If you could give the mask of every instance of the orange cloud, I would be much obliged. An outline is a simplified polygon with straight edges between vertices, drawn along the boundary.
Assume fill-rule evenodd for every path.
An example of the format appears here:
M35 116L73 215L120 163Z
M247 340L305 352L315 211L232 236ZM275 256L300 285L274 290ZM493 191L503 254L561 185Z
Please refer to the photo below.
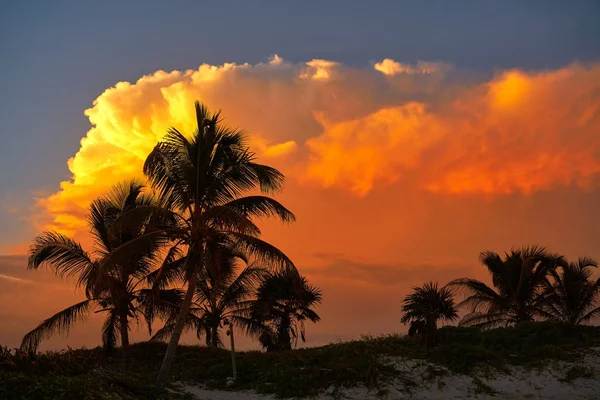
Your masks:
M292 64L275 55L267 62L254 65L228 63L218 66L204 64L195 70L165 72L160 70L133 83L120 82L100 95L85 113L91 125L76 155L68 161L72 179L61 183L58 192L39 200L38 204L47 216L44 227L72 234L85 230L84 217L89 201L117 181L141 175L143 160L170 125L190 134L194 128L192 101L199 99L213 109L222 109L228 125L248 129L252 147L264 161L281 168L292 179L309 186L339 188L363 197L379 185L387 186L399 181L410 182L415 189L440 194L490 194L529 193L558 186L590 187L600 172L600 65L573 65L557 70L540 72L506 71L489 80L468 81L451 67L442 64L420 62L413 66L386 59L369 68L355 68L327 60L313 60L306 63Z
M428 190L441 193L488 193L505 194L517 192L529 193L559 185L588 187L600 172L600 94L600 66L585 67L574 65L557 71L534 73L511 71L473 87L465 88L448 103L432 107L424 103L410 103L377 111L358 119L332 124L322 122L324 133L306 142L311 153L307 175L325 186L338 186L365 196L377 182L393 183L409 170L418 174L419 185Z
M409 103L403 106L382 109L363 118L334 124L327 122L323 116L319 117L324 130L323 134L306 142L310 154L307 176L322 183L326 187L336 185L348 188L360 196L366 195L378 180L393 182L397 180L405 170L415 168L420 165L423 152L440 141L444 133L444 127L435 122L435 116L426 113L424 104L419 103Z

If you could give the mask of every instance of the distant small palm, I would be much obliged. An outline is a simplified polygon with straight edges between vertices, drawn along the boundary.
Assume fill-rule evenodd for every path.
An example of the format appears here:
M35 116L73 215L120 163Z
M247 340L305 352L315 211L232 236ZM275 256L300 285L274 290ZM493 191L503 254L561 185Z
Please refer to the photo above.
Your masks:
M600 279L592 279L592 269L597 268L598 264L590 258L582 257L576 262L570 263L557 270L550 271L550 278L547 282L542 295L544 300L542 315L547 318L573 324L583 324L600 314L600 308L598 304L600 300Z
M466 292L468 296L458 305L471 307L471 312L461 320L460 325L475 326L486 328L508 325L531 321L542 311L543 299L539 294L545 285L548 275L558 267L565 264L563 256L547 252L543 247L533 246L513 250L505 255L504 260L496 253L489 251L482 252L479 259L492 275L492 280L495 290L479 280L467 278L462 278L452 281L449 286L459 288Z
M145 246L132 253L122 255L120 264L113 263L102 269L103 262L118 248L128 241L143 236L145 231L167 221L148 218L126 225L116 223L121 214L142 207L152 206L156 203L152 197L142 194L143 185L135 182L114 186L107 194L93 201L90 207L89 221L95 244L94 259L77 242L59 233L53 232L44 232L36 238L29 250L28 269L36 269L47 264L60 276L77 277L77 284L85 289L86 300L65 309L50 317L24 336L21 347L25 351L35 351L41 340L57 333L66 333L78 321L85 319L93 309L108 314L102 329L102 343L107 350L112 349L120 337L125 362L129 340L128 333L130 319L142 317L147 322L149 331L155 316L167 317L178 310L177 304L181 301L182 293L175 289L164 289L154 292L148 288L147 280L165 243L158 237L146 241Z
M318 322L321 317L311 308L321 302L322 295L319 289L310 285L306 279L294 271L285 271L270 275L258 288L255 300L248 302L245 310L241 310L238 314L238 320L245 326L247 333L258 338L263 347L268 351L291 350L292 342L297 343L297 339L306 340L305 321Z
M422 338L423 343L428 347L436 344L437 340L437 324L438 320L454 321L458 317L451 290L446 287L439 288L437 282L428 282L420 287L413 287L413 293L406 296L403 302L403 310L404 314L401 320L402 323L410 323L409 335L419 334Z

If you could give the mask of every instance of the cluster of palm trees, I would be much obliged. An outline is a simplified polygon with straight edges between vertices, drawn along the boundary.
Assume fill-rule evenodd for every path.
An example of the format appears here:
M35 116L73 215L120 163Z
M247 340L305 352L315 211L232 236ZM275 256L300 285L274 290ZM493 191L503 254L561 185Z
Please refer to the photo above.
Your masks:
M304 322L320 320L313 307L321 301L321 293L300 275L292 262L283 252L260 238L260 230L255 223L256 218L273 217L285 222L295 221L295 215L267 194L278 192L283 186L284 176L276 169L256 162L254 153L249 150L244 132L223 126L218 113L213 115L203 104L195 103L197 129L189 138L172 127L145 160L143 171L150 188L136 181L118 185L91 204L88 218L95 249L90 254L76 241L57 232L44 232L35 239L29 251L28 267L35 270L46 264L62 276L72 277L85 292L86 300L58 312L23 337L21 348L27 351L35 351L42 340L56 333L64 333L92 311L106 313L106 319L102 329L102 344L110 350L121 340L124 367L127 361L130 328L133 321L145 321L150 335L154 323L158 318L166 324L153 335L153 339L168 339L168 347L156 381L157 387L162 389L168 377L182 332L191 328L211 346L223 344L222 331L225 325L233 343L233 326L237 327L256 337L268 351L292 348L292 341L305 340Z
M592 271L599 265L589 257L580 257L577 262L568 262L564 256L548 252L545 248L536 246L510 250L504 257L490 251L480 253L480 261L488 270L492 277L493 288L476 279L462 278L454 280L440 289L436 283L429 282L421 287L413 288L413 292L404 298L402 323L410 323L409 334L417 334L427 346L435 345L438 321L454 321L458 319L458 308L466 307L469 312L460 320L459 325L489 328L514 325L539 319L546 319L571 324L584 324L600 314L600 279L592 279ZM456 305L452 294L455 290L464 294L464 299Z

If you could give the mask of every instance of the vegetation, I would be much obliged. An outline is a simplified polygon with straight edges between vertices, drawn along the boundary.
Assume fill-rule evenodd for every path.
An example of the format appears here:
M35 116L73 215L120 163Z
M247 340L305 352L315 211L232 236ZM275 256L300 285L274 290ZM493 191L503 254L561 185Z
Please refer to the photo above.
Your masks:
M261 344L268 352L292 349L292 341L296 344L299 337L305 343L305 321L318 322L321 317L311 308L321 302L321 294L320 290L310 285L306 279L294 271L291 270L270 275L265 279L257 290L256 299L247 302L245 310L241 310L238 319L249 334L258 337Z
M393 335L332 344L321 347L269 353L253 351L238 353L238 377L232 389L239 390L251 389L262 393L274 393L281 397L312 396L331 387L364 385L374 390L381 388L400 374L388 360L389 356L425 360L445 367L455 372L468 373L479 366L501 369L510 364L537 366L551 358L570 359L576 356L577 350L600 345L600 328L543 322L521 324L515 327L486 330L462 327L443 327L445 340L432 348L426 349L405 336ZM110 373L119 363L119 354L106 358L101 349L85 350L71 350L61 353L2 355L0 362L0 399L49 398L101 398L100 393L118 393L124 398L161 398L152 388L152 383L166 348L165 344L158 342L133 344L130 350L131 362L127 375ZM195 346L180 346L173 370L173 380L206 385L210 388L226 389L226 380L231 368L229 355L226 350ZM579 376L586 376L584 371L565 371L565 379L574 379ZM82 384L85 389L77 388L75 383Z
M588 323L592 318L600 314L600 309L597 305L600 295L600 279L592 280L592 268L597 268L597 262L587 257L581 257L578 261L566 264L559 271L555 270L550 272L550 279L546 281L546 285L542 294L544 300L541 314L548 319L574 324Z
M239 268L239 262L245 263L248 261L244 254L231 247L225 246L220 246L209 253L211 257L205 269L201 271L204 275L198 281L193 304L184 329L194 329L199 340L204 335L206 344L210 347L220 347L224 345L222 338L221 329L231 321L232 323L239 322L237 313L243 306L245 301L249 300L257 286L264 278L267 272L264 268L252 265L246 266L240 273ZM164 340L172 334L175 324L174 317L154 335L153 340Z
M211 257L210 250L222 246L232 246L257 260L260 264L286 269L295 269L293 263L283 252L259 238L260 230L251 219L255 217L276 217L285 222L294 221L294 215L282 205L271 198L261 195L248 195L258 188L264 193L276 192L282 188L284 176L275 169L255 162L255 155L248 148L243 132L225 127L220 120L219 114L211 114L203 105L196 103L197 129L189 139L176 129L172 127L162 141L158 143L145 162L144 173L161 200L176 211L153 209L148 212L170 215L179 222L178 227L154 230L153 235L164 235L175 241L175 245L185 247L185 254L175 268L166 264L159 272L159 281L173 275L183 278L187 285L186 293L179 313L175 321L165 356L156 383L158 388L163 388L170 371L181 334L186 325L199 280L206 275L205 271ZM139 246L139 241L132 241L126 248L135 248Z
M480 281L469 278L462 278L452 281L449 286L464 290L469 295L458 305L471 307L471 312L461 320L460 325L483 327L487 328L533 321L536 316L540 315L545 297L540 295L540 291L545 285L549 274L560 266L565 265L564 257L557 254L550 253L542 247L534 246L517 249L512 249L503 259L496 253L489 251L481 252L480 260L490 273L495 290Z
M437 282L427 282L422 287L413 287L413 293L406 296L403 302L403 310L404 314L401 320L402 323L410 323L410 327L408 332L409 336L418 335L422 338L421 343L429 347L434 346L437 342L437 324L438 320L455 321L458 317L457 310L454 303L451 290L446 287L439 288Z
M178 289L162 289L154 292L148 288L149 276L164 244L164 240L157 236L146 242L144 247L121 257L120 262L105 263L110 254L125 243L140 237L157 225L167 225L170 221L153 216L125 225L118 222L120 215L145 207L153 207L158 204L155 199L142 193L143 186L136 181L114 186L105 196L93 201L90 207L89 223L94 240L96 259L92 258L77 242L59 233L46 231L35 239L29 251L28 268L35 269L47 264L59 275L77 277L77 284L85 289L86 299L57 313L44 321L24 336L21 347L24 351L35 352L41 340L57 333L67 333L75 323L84 319L93 309L108 314L102 329L102 343L107 351L112 350L120 337L124 364L129 344L128 335L130 319L142 317L146 321L150 330L155 316L168 317L177 310L182 296Z

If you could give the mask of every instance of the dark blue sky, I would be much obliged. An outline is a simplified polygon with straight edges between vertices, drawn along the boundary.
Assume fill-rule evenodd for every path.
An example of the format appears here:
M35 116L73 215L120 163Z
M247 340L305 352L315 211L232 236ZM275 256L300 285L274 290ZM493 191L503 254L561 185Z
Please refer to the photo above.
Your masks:
M89 127L83 112L104 89L121 80L135 80L143 74L158 70L195 68L202 63L244 62L257 63L276 53L288 61L301 62L316 58L325 58L353 65L363 65L387 57L406 62L421 60L450 62L461 68L484 70L513 67L538 69L562 66L575 60L588 61L600 59L600 1L349 1L53 1L0 1L0 130L3 142L0 158L0 202L31 202L31 192L38 189L55 190L59 181L69 176L65 161L77 151L80 139ZM3 229L19 230L23 224L4 210L0 212Z

